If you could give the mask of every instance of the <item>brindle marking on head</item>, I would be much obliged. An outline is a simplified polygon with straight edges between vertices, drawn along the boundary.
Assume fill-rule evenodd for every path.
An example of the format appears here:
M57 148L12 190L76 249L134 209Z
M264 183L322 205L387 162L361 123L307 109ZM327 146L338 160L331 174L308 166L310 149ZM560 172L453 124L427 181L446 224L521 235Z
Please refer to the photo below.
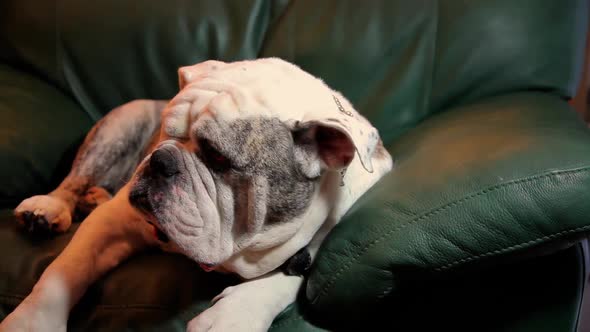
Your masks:
M229 123L221 123L214 121L208 121L198 128L197 139L206 139L225 156L231 160L232 167L223 175L235 187L236 199L235 205L236 217L240 219L240 211L245 211L248 203L245 199L247 186L255 185L253 179L257 177L264 177L268 186L266 207L267 211L265 222L270 223L289 220L303 213L309 205L314 191L315 178L311 179L304 175L295 159L295 149L292 134L285 124L274 118L251 118L235 120Z

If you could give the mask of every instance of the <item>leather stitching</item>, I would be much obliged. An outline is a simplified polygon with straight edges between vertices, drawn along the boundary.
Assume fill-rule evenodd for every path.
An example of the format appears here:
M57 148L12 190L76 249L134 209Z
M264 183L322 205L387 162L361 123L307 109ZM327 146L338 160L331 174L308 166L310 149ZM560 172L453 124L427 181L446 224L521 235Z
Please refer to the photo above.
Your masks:
M458 200L450 202L433 210L431 210L388 231L378 238L372 241L356 253L329 279L324 285L316 297L310 302L314 304L318 302L321 297L325 296L342 273L346 271L368 250L389 237L396 232L419 221L429 218L456 206L483 195L514 185L530 182L541 179L566 174L575 174L585 172L590 170L590 166L580 168L558 171L554 171L498 184L468 195ZM556 237L566 232L575 232L581 229L571 229L546 236L547 237ZM590 228L590 225L584 227ZM509 250L507 247L503 250ZM542 238L537 240L542 240Z
M459 264L472 261L480 258L492 256L498 254L504 253L511 250L516 249L520 249L528 247L528 246L537 244L547 240L551 240L563 235L575 233L581 231L590 230L590 225L586 225L577 228L566 230L541 237L528 241L508 247L486 252L478 255L475 255L454 261L445 265L436 268L433 270L439 271L443 271L451 268Z

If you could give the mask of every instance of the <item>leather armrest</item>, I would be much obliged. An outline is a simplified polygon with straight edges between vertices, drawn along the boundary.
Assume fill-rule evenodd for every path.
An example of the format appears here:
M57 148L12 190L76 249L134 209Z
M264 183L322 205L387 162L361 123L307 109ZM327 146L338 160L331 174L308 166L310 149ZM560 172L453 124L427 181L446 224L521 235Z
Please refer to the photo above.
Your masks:
M407 287L471 270L480 270L498 263L549 253L570 245L590 231L590 203L590 132L563 100L549 94L526 92L491 98L452 109L429 119L402 137L389 147L395 162L394 170L358 202L345 219L331 233L323 245L311 270L305 294L313 312L327 315L336 313L342 320L360 316L377 305L384 299L393 298Z
M68 171L78 143L83 139L93 122L90 118L73 100L51 85L28 74L5 65L0 66L0 207L12 208L23 198L48 191L61 180ZM70 157L67 161L61 159Z

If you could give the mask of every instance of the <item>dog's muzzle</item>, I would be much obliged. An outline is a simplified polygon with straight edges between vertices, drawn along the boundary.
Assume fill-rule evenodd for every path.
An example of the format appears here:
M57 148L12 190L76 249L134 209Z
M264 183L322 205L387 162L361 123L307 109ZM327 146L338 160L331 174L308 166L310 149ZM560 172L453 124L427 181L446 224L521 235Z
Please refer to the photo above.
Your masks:
M164 147L154 151L150 157L149 161L140 171L138 175L137 180L132 189L129 196L129 200L132 205L145 213L151 213L153 209L148 196L149 187L154 183L160 181L164 181L179 173L179 169L176 160L170 151L169 151Z

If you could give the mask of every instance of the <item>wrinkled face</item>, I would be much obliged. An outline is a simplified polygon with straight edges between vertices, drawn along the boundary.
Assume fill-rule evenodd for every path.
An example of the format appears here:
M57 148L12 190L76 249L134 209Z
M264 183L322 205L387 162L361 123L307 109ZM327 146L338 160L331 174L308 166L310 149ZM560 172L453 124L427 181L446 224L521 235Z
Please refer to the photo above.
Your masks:
M138 168L130 195L131 204L146 214L146 219L152 223L189 257L205 266L214 266L220 264L236 253L250 245L254 236L276 227L283 227L307 211L314 194L320 175L321 165L314 139L320 133L308 130L294 131L276 119L260 117L245 119L235 119L229 122L218 121L212 116L203 116L193 123L187 141L164 140ZM297 224L286 228L281 236L288 238L296 232Z

